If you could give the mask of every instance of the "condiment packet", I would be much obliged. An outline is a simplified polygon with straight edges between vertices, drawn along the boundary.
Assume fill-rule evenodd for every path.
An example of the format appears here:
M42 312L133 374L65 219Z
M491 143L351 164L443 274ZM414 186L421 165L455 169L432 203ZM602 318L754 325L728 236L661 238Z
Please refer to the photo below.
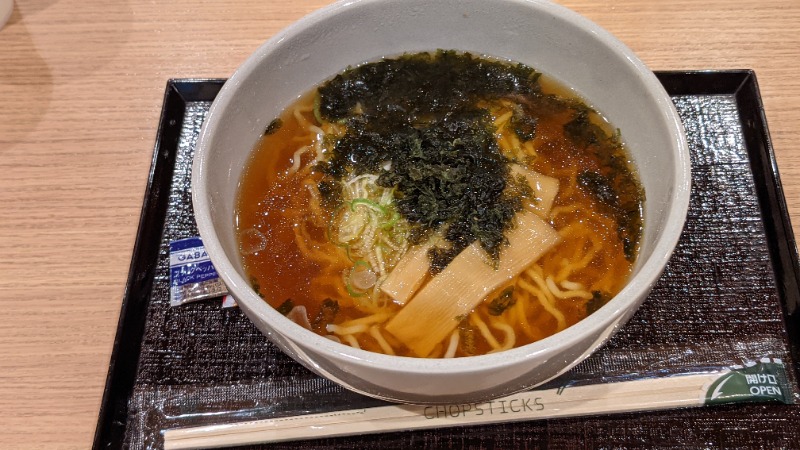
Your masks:
M170 306L176 306L199 300L227 295L228 291L211 262L200 237L193 237L170 242Z

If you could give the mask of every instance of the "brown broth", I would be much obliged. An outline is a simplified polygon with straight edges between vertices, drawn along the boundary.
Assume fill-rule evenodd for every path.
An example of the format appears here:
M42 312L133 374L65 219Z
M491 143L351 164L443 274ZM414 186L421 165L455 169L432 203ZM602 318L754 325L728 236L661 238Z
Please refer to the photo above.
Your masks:
M315 323L320 313L322 301L328 298L336 299L341 307L334 322L341 323L367 315L341 286L334 286L337 277L351 265L344 251L328 241L326 225L331 217L311 218L308 206L313 200L305 180L295 176L286 176L293 163L293 156L298 149L310 143L313 133L303 122L318 124L313 113L315 91L303 96L281 116L282 125L274 134L266 135L258 142L242 177L236 212L237 235L242 249L252 248L254 240L263 249L252 253L242 250L244 267L262 297L272 306L278 308L289 298L294 305L304 305L316 332L327 336L324 323ZM546 276L556 276L568 260L580 259L595 242L603 245L586 267L568 276L569 281L586 286L587 292L600 291L611 297L624 286L631 272L632 262L627 259L613 215L599 207L594 199L577 185L577 176L584 171L607 171L595 153L575 145L564 133L564 126L572 117L564 112L539 118L534 145L538 155L529 165L530 169L558 179L561 185L553 208L560 211L549 223L559 231L576 226L584 230L579 234L564 234L562 242L536 262ZM517 302L524 303L526 320L521 320L515 304L501 315L516 330L515 348L544 338L558 331L558 320L535 298L522 298L516 290ZM464 322L458 356L487 353L493 348L468 321ZM579 298L555 300L567 326L573 325L587 316L590 300ZM312 247L309 251L317 251L330 255L331 260L325 263L304 257L295 237L298 227L304 228ZM546 78L541 83L543 91L567 98L576 99L570 90ZM367 332L356 336L360 348L382 352L379 343ZM398 355L414 356L387 333L382 334ZM472 312L488 323L495 318L489 314L487 300ZM611 135L614 129L594 113L591 120ZM322 175L311 170L308 179L316 183ZM398 311L400 306L389 304L385 310ZM301 158L307 165L312 156L306 153ZM495 338L502 341L504 335L497 331ZM470 351L464 351L468 341L472 341ZM294 111L302 111L299 121ZM443 348L433 352L443 354Z

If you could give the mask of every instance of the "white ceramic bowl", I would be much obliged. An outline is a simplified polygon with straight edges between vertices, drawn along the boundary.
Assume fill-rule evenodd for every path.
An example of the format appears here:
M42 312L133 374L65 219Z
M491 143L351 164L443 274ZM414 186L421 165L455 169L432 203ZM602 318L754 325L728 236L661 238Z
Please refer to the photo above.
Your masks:
M10 17L12 13L13 9L13 0L0 0L0 29L2 29Z
M244 312L269 339L306 367L359 393L395 401L419 403L471 402L501 396L540 384L568 370L605 342L636 310L659 277L681 233L688 206L690 186L690 163L682 127L673 105L657 79L629 49L597 25L563 7L542 0L353 0L336 3L304 18L274 36L245 61L224 86L212 106L200 136L193 168L193 201L199 231L214 264ZM389 356L360 350L333 342L298 326L270 307L250 287L240 262L234 232L234 207L240 175L251 151L268 123L298 96L351 65L408 52L451 48L525 63L569 85L620 129L638 168L647 197L644 214L645 229L635 273L629 283L614 299L588 318L544 340L505 352L475 357L435 360Z

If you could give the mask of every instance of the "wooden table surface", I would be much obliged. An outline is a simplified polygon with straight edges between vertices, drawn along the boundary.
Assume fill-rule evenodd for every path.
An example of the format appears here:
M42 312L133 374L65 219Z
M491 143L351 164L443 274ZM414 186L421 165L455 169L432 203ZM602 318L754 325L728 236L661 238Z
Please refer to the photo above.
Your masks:
M17 0L10 20L0 32L0 448L86 448L91 445L117 323L167 79L175 77L225 77L266 39L298 18L330 2L323 0L231 0L223 2L188 0ZM673 0L563 0L559 2L599 23L627 44L654 70L751 68L756 72L793 222L800 225L800 2L796 0Z

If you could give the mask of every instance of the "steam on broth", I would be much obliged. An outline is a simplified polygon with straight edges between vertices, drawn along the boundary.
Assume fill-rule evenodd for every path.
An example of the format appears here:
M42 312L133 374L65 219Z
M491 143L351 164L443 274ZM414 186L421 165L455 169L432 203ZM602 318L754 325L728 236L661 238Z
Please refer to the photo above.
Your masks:
M543 339L585 318L614 296L626 282L637 254L642 228L643 193L618 132L571 92L526 66L447 50L388 59L349 69L305 95L271 123L253 153L242 178L237 207L237 231L243 263L255 290L271 305L302 326L347 345L381 353L422 357L463 357L501 351Z

